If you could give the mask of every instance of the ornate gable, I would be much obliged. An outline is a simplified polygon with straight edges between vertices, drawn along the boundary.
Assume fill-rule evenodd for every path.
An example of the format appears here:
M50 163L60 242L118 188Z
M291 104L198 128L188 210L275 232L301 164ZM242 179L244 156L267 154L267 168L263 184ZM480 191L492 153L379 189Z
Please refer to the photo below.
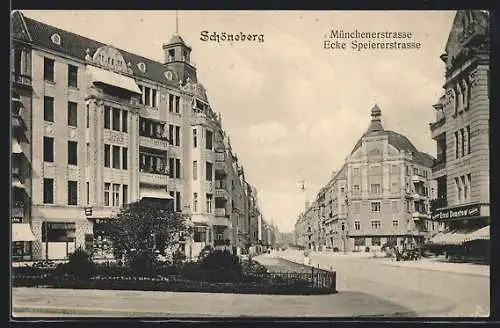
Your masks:
M463 58L468 58L472 51L483 50L487 47L488 35L489 18L487 13L479 10L459 10L455 16L445 49L445 53L441 57L446 64L446 71L448 72L461 64Z

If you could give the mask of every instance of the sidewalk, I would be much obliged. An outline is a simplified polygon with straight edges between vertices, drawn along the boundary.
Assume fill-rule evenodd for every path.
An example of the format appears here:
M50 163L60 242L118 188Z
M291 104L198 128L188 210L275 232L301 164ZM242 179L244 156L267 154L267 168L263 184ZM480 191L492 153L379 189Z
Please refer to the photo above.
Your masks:
M460 263L442 262L442 260L438 258L423 258L417 261L395 261L395 259L383 257L380 253L380 257L374 257L372 253L348 253L316 252L310 252L311 265L315 265L314 260L315 257L328 257L345 260L364 261L373 261L385 265L426 270L440 271L459 274L488 277L490 276L490 266L477 264L465 263ZM296 251L286 252L276 252L273 256L279 256L292 261L303 264L304 262L304 257L303 252Z

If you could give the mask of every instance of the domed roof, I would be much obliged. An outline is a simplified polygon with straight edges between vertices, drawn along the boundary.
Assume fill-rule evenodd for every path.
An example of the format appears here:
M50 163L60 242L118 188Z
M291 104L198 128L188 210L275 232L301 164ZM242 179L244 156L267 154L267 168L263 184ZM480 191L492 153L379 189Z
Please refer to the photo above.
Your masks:
M174 44L179 43L185 44L184 40L178 35L176 34L174 34L171 38L168 43L170 44Z
M399 151L403 151L410 152L416 162L429 167L433 165L433 157L425 153L418 151L417 149L407 137L399 133L389 130L385 130L382 125L380 120L381 110L376 104L371 111L372 119L369 127L365 133L361 136L351 153L351 155L362 146L362 141L365 137L376 136L388 136L388 143Z

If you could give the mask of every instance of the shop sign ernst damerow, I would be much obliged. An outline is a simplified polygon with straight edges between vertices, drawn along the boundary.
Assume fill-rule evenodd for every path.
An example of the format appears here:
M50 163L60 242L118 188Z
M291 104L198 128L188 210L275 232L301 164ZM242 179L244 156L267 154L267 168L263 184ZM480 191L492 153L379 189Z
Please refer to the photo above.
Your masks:
M480 215L481 204L475 204L474 205L470 205L458 207L450 209L439 210L433 213L432 218L434 220L439 220L458 219L476 217Z

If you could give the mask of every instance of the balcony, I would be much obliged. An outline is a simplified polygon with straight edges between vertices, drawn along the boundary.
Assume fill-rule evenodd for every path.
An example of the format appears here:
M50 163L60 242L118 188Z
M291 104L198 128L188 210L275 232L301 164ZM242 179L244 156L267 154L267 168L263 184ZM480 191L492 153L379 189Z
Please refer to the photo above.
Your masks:
M430 201L430 206L431 212L433 212L439 209L447 207L447 201L446 197L439 197L441 198L434 199Z
M11 216L14 218L22 218L24 215L24 203L22 202L13 202L12 207L12 212Z
M159 186L167 186L168 182L168 175L164 173L142 170L141 171L139 175L139 180L140 184L152 185Z
M224 208L215 208L214 211L215 216L218 217L225 217L226 215L226 209Z
M229 199L229 195L227 191L227 190L220 188L216 188L215 191L215 197L217 198L221 198L227 200Z
M17 85L31 88L32 83L32 79L30 75L22 74L21 74L17 72L12 72L12 82Z
M427 214L422 212L416 211L412 213L412 216L414 220L426 219L430 219L430 216Z
M191 126L192 125L194 126L199 125L206 125L209 119L204 113L198 113L193 111L192 114Z
M433 166L432 169L432 173L435 174L439 173L445 169L446 167L446 161L435 161Z
M418 174L413 174L411 178L413 183L424 183L427 179L426 177Z
M17 114L13 114L12 117L12 128L16 130L25 130L26 128L25 122L21 116Z
M154 149L163 150L167 150L168 146L168 141L164 139L154 138L149 137L145 136L139 136L139 144L141 147L145 147Z

